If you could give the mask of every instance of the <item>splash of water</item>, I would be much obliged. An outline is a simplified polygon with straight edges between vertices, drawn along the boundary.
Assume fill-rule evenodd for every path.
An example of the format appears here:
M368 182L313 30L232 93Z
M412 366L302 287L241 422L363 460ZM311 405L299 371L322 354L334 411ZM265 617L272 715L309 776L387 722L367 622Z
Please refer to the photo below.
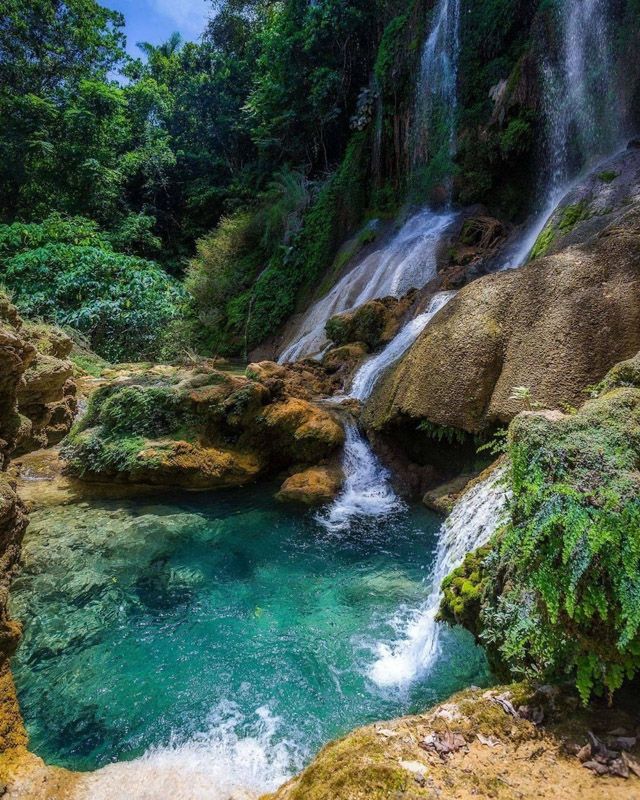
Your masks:
M378 642L376 649L377 659L370 668L369 677L379 687L398 688L403 689L425 674L434 662L438 654L440 625L435 621L441 598L441 584L444 578L462 563L466 554L486 544L498 528L508 500L508 492L502 484L506 471L504 467L493 471L489 477L472 488L456 505L452 513L442 526L438 544L436 562L430 579L432 590L425 602L418 608L401 607L390 623L396 635L392 642Z
M380 462L354 422L348 422L345 427L345 443L343 459L343 468L346 478L342 491L330 507L317 515L316 520L331 532L347 531L355 519L381 519L399 511L403 508L403 504L390 485L390 473Z
M401 297L413 288L421 288L436 275L438 248L447 230L456 217L453 213L438 213L424 209L409 218L399 231L386 246L370 254L355 265L333 288L329 293L311 306L298 326L290 342L278 359L279 363L288 363L321 351L326 343L325 325L332 316L356 308L369 300L390 296Z
M247 720L236 704L224 700L211 712L208 730L187 741L172 740L167 747L155 747L136 760L112 764L82 778L73 800L106 800L122 796L122 787L126 785L126 797L130 800L156 800L162 796L182 800L253 800L264 793L274 791L303 766L304 755L297 743L278 737L280 720L272 715L267 707L257 709L254 720Z
M381 376L389 367L398 361L417 339L422 332L439 311L456 295L455 291L438 292L431 300L427 311L419 315L405 325L392 341L378 354L364 363L354 377L348 398L363 401L368 399Z

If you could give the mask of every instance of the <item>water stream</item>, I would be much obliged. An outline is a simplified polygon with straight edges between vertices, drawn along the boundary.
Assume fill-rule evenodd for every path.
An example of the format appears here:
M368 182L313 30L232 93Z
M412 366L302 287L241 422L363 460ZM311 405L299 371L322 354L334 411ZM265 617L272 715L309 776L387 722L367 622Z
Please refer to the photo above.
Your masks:
M369 300L390 296L401 297L413 288L420 288L436 276L438 250L443 237L455 218L454 213L441 213L423 209L409 218L401 228L385 246L363 258L338 282L328 294L312 305L298 325L289 342L279 357L279 363L286 363L321 352L326 343L325 325L332 316L356 308Z
M412 171L415 179L417 173L437 165L438 174L431 174L432 180L441 180L446 190L446 201L451 202L453 160L456 150L457 112L457 86L460 45L459 33L461 4L459 0L439 0L434 12L434 21L423 48L419 73L416 85L416 93L411 130Z
M364 402L369 398L376 384L384 372L404 355L439 311L456 295L455 290L436 293L431 300L427 311L419 315L407 323L394 338L382 351L365 362L359 369L354 376L348 398Z
M503 484L506 468L500 468L467 492L442 526L439 536L436 558L431 579L431 592L425 601L418 606L402 605L389 621L392 636L379 642L377 650L378 658L369 671L370 677L378 686L406 688L425 675L433 666L440 652L443 628L436 620L441 597L440 587L443 579L462 563L466 554L486 544L498 528L506 508L508 493Z

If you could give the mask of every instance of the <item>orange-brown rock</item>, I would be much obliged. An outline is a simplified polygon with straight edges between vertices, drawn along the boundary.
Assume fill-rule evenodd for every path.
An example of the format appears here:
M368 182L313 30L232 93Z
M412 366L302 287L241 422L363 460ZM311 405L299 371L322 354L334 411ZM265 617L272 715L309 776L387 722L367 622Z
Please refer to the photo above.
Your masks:
M283 459L291 463L316 463L331 455L344 441L344 432L341 426L330 413L306 401L295 398L291 398L283 402L271 404L264 409L262 416L258 423L265 444L273 453L277 460Z
M285 481L276 496L282 502L294 502L309 506L315 506L327 503L334 499L340 490L344 477L341 471L334 467L313 467L291 476Z
M263 465L257 454L235 452L196 445L186 442L177 441L151 445L141 450L132 469L127 476L128 480L139 483L153 485L159 484L191 489L211 489L226 488L245 485L255 479L261 472Z

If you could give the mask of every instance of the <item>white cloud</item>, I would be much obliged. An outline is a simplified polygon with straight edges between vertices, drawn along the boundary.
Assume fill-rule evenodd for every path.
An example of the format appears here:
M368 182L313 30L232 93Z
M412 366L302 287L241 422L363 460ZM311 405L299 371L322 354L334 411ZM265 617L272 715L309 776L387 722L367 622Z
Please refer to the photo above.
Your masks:
M212 11L212 4L207 0L149 0L152 7L159 13L173 21L180 32L187 37L197 38L201 34Z

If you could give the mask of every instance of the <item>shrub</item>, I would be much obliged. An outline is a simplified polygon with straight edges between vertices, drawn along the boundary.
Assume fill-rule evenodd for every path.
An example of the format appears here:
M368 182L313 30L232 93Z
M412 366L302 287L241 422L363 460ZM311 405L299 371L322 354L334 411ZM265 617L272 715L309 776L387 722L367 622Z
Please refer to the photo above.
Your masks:
M28 223L16 222L10 225L0 225L0 272L7 261L17 255L52 244L63 244L81 246L95 247L105 250L112 250L111 244L107 237L99 231L97 223L84 217L66 217L55 212L40 223Z
M487 559L472 562L473 581L462 569L445 582L447 605L442 616L459 619L480 634L480 640L492 651L493 661L505 664L512 674L540 680L574 678L584 703L593 695L612 694L640 670L640 482L637 477L640 460L640 392L635 388L619 388L591 401L575 414L554 422L543 414L521 415L511 424L508 447L513 495L509 521ZM484 591L479 619L471 625L466 618L477 602L479 587Z
M13 294L15 303L25 315L73 327L88 336L94 349L110 361L138 358L153 358L158 352L168 323L175 317L183 295L181 288L162 269L152 262L85 245L49 244L7 259L1 278Z

